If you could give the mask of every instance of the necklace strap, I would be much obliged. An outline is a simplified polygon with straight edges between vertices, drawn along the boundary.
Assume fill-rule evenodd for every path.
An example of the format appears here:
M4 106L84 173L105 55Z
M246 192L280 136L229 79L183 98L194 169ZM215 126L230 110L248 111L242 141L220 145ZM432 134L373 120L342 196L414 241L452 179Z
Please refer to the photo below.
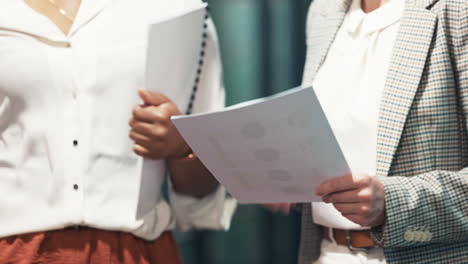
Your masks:
M203 27L202 35L202 39L199 57L198 68L197 67L196 77L194 81L192 92L189 101L185 114L188 115L192 114L195 101L198 89L198 86L201 80L203 70L204 62L206 52L208 33L208 21L210 17L209 12L209 7L206 7L205 20Z

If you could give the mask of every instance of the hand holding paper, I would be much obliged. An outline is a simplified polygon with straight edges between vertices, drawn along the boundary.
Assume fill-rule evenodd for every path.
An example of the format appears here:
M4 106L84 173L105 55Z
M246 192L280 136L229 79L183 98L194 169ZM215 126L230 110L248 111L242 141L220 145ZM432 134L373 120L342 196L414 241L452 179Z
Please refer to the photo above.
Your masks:
M173 121L187 142L205 165L239 202L246 203L309 202L322 200L314 192L316 186L325 179L349 173L348 166L312 88L308 87L295 89L270 98L257 100L245 103L217 112L191 116L174 117Z
M145 89L162 94L173 102L182 112L187 106L189 100L192 87L196 74L196 68L199 57L203 28L206 3L191 7L191 8L169 16L165 20L155 21L149 25L148 32L147 55L145 81ZM164 160L153 160L145 159L142 165L141 185L139 202L137 212L137 218L141 217L154 208L161 195L155 186L160 186L163 182L166 169ZM146 153L141 149L137 150L142 154Z
M378 226L383 224L385 220L385 188L378 178L363 174L357 175L348 174L347 175L327 180L319 185L316 190L317 194L322 196L324 202L331 204L345 217L351 221L362 226Z

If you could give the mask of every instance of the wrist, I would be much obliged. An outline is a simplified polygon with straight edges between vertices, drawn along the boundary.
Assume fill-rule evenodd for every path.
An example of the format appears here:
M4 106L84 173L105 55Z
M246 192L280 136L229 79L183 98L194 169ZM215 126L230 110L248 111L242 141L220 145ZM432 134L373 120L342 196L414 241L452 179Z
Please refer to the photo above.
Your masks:
M189 148L188 144L184 144L184 145L179 151L172 155L167 158L167 161L170 162L177 162L192 161L196 159L197 159L197 157L190 147Z

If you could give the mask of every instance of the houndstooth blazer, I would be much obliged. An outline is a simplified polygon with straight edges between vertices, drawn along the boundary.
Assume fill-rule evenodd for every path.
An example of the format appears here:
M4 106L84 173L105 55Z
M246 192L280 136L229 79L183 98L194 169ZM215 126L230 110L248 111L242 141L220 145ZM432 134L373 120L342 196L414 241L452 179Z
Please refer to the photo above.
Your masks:
M386 192L386 224L372 230L375 237L383 244L387 263L437 263L464 264L468 263L468 52L468 0L407 0L392 58L381 104L378 132L377 163L377 175L384 184ZM310 85L323 62L352 0L315 0L309 10L307 42L308 50L303 83ZM302 228L299 264L310 264L319 257L322 234L317 226L313 224L310 205L303 204ZM413 233L424 232L429 235L422 239L408 238L408 230Z

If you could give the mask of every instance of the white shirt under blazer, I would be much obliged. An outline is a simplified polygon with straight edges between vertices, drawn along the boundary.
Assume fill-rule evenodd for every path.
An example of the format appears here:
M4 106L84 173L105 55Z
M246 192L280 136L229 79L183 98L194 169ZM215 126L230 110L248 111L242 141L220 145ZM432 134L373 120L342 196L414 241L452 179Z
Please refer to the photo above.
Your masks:
M365 173L372 176L376 174L377 136L378 119L380 103L384 88L393 48L395 44L405 3L404 0L384 0L381 7L367 14L362 9L360 0L353 0L351 5L321 67L318 71L313 83L313 87L351 170L354 173ZM318 203L312 203L314 222L320 225L347 230L368 229L352 222L341 215L332 204Z
M147 25L151 21L200 4L200 0L84 0L69 34L65 36L49 19L34 11L21 0L1 0L0 5L0 194L0 237L32 232L59 229L69 226L82 225L100 229L126 231L148 240L156 239L160 234L176 225L185 230L192 227L227 229L233 210L233 202L225 198L225 191L221 186L212 194L200 200L170 192L170 205L163 198L139 220L136 216L140 189L142 158L133 153L128 124L134 106L141 103L136 90L143 87ZM208 43L203 74L194 108L195 113L223 108L224 100L220 61L214 28L210 23ZM154 186L156 191L162 186Z

